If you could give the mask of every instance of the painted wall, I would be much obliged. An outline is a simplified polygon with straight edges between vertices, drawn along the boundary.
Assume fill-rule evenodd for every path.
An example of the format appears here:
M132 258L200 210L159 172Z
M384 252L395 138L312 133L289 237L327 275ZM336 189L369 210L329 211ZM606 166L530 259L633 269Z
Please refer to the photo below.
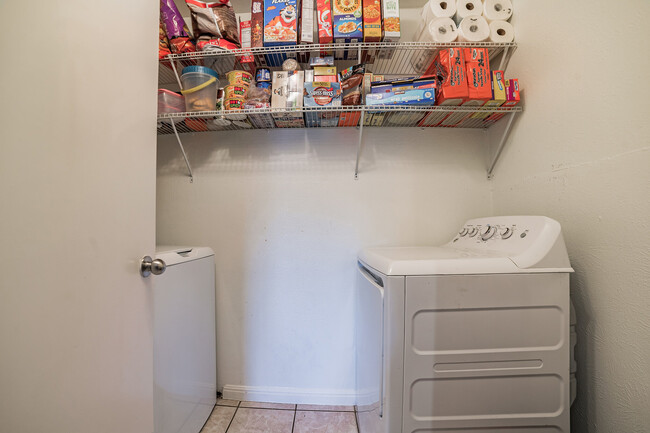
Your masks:
M357 140L356 130L286 131L248 131L210 135L186 136L186 147L195 176L194 183L190 184L174 137L160 137L158 151L157 239L160 244L208 245L216 251L217 283L218 381L233 396L271 401L352 404L354 391L353 300L357 250L370 245L426 245L446 242L465 219L491 213L489 184L486 180L486 137L478 131L434 131L388 129L367 131L359 181L353 179Z
M573 431L579 433L639 432L649 430L650 414L647 409L650 398L650 292L647 285L650 280L650 127L648 122L650 29L647 25L650 3L645 0L627 0L618 2L549 0L544 2L517 1L515 23L519 46L509 68L509 76L519 76L525 89L526 107L497 168L493 183L495 214L546 214L562 223L572 264L575 269L571 285L578 318L578 396L573 411Z

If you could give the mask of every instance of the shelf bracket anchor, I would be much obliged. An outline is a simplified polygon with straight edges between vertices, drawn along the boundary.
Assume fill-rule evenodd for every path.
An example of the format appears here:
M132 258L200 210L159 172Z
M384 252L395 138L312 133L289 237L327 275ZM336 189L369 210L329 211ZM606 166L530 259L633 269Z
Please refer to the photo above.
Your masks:
M509 116L506 128L503 133L501 139L491 163L488 169L487 175L489 180L493 178L493 172L496 165L506 143L510 134L513 124L515 118L518 112L511 112Z
M358 180L359 167L360 157L362 152L363 144L363 128L365 121L365 110L362 110L360 119L359 124L359 134L357 152L356 162L354 176L354 180Z
M183 145L176 128L175 123L173 119L170 119L172 127L173 130L179 145L181 151L183 156L189 173L190 183L193 183L193 175L191 167L185 151Z

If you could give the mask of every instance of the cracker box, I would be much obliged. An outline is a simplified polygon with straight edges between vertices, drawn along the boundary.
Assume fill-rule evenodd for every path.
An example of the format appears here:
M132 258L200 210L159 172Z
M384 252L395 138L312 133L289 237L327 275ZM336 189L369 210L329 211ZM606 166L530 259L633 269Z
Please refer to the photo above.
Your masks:
M332 15L331 0L317 0L318 33L318 44L329 44L333 42Z
M298 17L297 0L264 0L264 46L274 46L295 45L298 41Z
M264 2L261 0L253 0L251 7L251 47L256 48L263 47L264 43L263 37L264 35L264 13L263 6Z
M363 35L362 5L361 0L332 0L333 4L332 8L333 32L335 43L352 43L362 41Z
M488 51L486 48L465 48L464 52L468 83L468 98L472 100L479 100L486 102L492 98L491 76L490 71Z
M463 101L469 97L469 89L467 77L465 57L463 49L453 48L440 50L426 75L434 75L440 77L440 85L437 90L437 97L438 105L461 105Z
M502 105L506 102L507 98L507 94L505 84L504 71L492 71L492 80L491 84L492 90L492 99L486 102L483 107L498 107ZM475 119L484 119L489 116L493 112L487 111L489 112L482 112L473 114L471 117Z
M299 28L300 36L299 40L300 44L310 44L314 43L314 0L301 0L301 11L299 19L300 24Z
M363 0L363 42L381 42L383 35L381 4L381 0Z
M395 42L399 41L401 33L400 32L400 17L399 0L383 0L383 18L384 42Z

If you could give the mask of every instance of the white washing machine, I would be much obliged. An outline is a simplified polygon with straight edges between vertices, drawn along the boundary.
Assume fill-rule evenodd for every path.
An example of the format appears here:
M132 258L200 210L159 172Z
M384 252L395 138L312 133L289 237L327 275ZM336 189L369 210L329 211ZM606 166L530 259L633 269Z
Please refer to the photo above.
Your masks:
M365 249L359 254L357 290L356 363L358 418L361 433L498 433L568 433L571 398L570 354L575 343L570 337L569 275L573 270L570 265L559 223L546 217L512 216L469 220L447 245L439 247L382 247Z
M156 258L165 261L166 270L154 280L153 294L154 328L154 433L199 433L216 403L217 382L216 361L215 270L214 253L210 248L202 247L187 248L157 247Z

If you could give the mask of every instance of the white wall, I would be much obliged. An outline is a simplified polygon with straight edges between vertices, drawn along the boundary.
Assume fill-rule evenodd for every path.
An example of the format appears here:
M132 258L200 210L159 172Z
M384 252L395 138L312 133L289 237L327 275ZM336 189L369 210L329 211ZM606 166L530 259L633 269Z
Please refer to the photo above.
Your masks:
M648 431L650 424L650 338L649 246L650 241L650 130L648 119L650 48L650 1L630 0L617 2L548 0L544 1L517 1L515 23L519 46L509 69L509 76L521 78L525 91L525 109L497 168L494 183L495 214L546 214L562 223L572 264L576 271L572 278L572 295L578 314L578 396L573 412L573 431L596 433ZM613 7L621 8L622 13L612 12Z
M174 137L159 138L157 221L158 243L206 245L215 249L217 270L218 386L248 392L240 397L267 400L351 404L354 390L353 309L352 302L357 250L370 245L422 245L446 242L465 219L491 213L489 184L486 180L486 150L482 131L369 129L358 182L353 177L356 149L356 130L315 130L257 131L186 136L186 147L196 178L190 185Z

